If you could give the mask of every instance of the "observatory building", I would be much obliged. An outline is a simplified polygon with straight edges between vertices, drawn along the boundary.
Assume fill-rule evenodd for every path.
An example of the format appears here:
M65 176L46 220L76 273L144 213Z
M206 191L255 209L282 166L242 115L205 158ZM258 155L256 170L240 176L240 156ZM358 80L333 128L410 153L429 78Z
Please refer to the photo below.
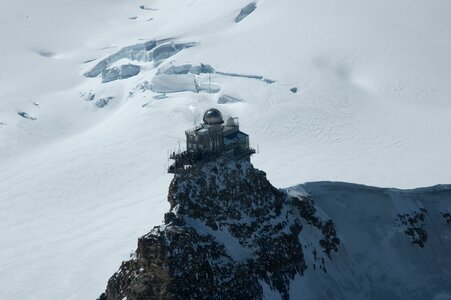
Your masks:
M186 151L173 152L169 157L175 161L168 169L168 173L176 173L177 171L189 168L195 164L222 156L232 159L237 160L245 159L249 161L251 155L255 153L255 150L249 147L249 136L239 130L238 118L234 118L230 117L225 123L219 110L212 108L206 111L203 117L203 123L191 129L185 131L186 139Z

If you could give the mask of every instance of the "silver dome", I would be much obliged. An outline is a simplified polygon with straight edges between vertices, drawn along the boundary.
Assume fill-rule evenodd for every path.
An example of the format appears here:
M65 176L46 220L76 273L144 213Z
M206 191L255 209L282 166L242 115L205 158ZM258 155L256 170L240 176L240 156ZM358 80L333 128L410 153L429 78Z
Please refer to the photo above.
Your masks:
M204 115L203 120L206 125L218 125L224 123L222 116L219 110L212 108L211 108L207 110Z

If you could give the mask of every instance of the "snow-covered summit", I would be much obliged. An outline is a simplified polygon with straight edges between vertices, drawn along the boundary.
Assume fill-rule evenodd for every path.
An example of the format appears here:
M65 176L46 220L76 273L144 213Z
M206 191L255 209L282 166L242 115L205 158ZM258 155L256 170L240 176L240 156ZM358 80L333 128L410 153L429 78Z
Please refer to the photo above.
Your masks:
M100 299L191 299L195 298L210 299L380 299L450 299L451 259L448 250L451 246L450 233L451 185L412 190L384 189L352 184L328 182L309 183L285 190L278 190L269 183L264 172L256 169L249 162L219 158L214 161L200 162L186 171L176 174L169 189L168 200L172 208L164 217L164 224L156 227L139 239L135 257L123 263L118 271L109 279L106 291Z
M176 174L169 189L168 200L171 205L171 211L165 214L165 223L139 239L136 257L122 264L119 270L109 280L106 292L101 299L187 299L199 298L206 299L260 299L272 293L284 299L289 299L291 282L297 275L302 276L307 268L303 254L304 248L300 241L300 233L306 225L312 233L310 236L315 255L316 269L325 271L330 262L332 252L337 251L340 241L336 236L335 226L331 220L317 217L311 198L303 197L293 197L273 187L268 181L264 172L257 170L245 159L237 161L223 157L209 162L200 162L184 172Z

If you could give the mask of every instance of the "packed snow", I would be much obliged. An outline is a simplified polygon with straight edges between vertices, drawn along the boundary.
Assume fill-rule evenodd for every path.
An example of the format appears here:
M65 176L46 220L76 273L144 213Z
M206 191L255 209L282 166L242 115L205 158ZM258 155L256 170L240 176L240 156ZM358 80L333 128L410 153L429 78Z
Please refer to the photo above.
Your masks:
M93 299L101 293L109 277L136 246L136 239L161 221L168 206L166 195L171 175L166 174L168 150L184 144L184 130L201 121L205 109L216 106L226 115L239 117L241 127L260 151L252 159L255 166L265 171L274 186L285 187L309 181L332 180L402 188L425 186L451 182L451 4L445 0L430 2L415 0L365 2L355 0L333 1L262 1L230 0L226 1L188 0L125 1L121 0L42 1L4 0L0 13L0 83L0 267L0 299ZM187 74L157 72L169 66L192 66ZM204 72L199 66L210 66Z

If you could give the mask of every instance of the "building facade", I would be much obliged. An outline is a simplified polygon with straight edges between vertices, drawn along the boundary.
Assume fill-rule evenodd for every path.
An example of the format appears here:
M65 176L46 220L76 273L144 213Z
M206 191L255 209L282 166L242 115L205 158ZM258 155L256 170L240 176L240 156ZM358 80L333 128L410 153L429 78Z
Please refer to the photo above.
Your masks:
M256 152L249 145L249 136L245 133L239 130L238 118L230 118L224 123L223 117L219 110L212 108L206 111L203 117L203 123L191 129L185 131L186 139L186 151L178 153L172 153L169 157L175 161L168 169L168 173L175 173L179 170L183 170L191 167L195 164L200 162L222 156L237 160L243 159L250 160L250 156Z

